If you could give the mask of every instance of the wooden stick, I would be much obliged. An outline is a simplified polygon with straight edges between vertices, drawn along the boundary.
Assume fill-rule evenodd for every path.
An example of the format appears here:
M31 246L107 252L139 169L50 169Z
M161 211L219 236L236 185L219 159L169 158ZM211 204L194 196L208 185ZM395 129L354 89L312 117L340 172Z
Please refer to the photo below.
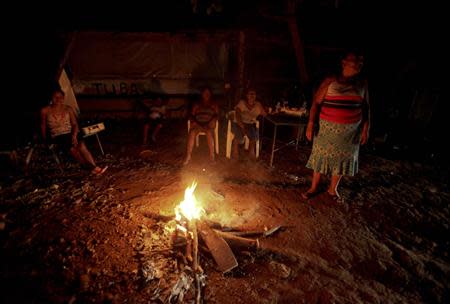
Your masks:
M218 266L218 269L224 273L229 271L238 266L237 261L231 249L225 240L221 237L216 234L207 224L202 221L198 221L198 230L203 240L210 251L212 255Z
M217 235L221 237L227 242L230 247L236 248L251 249L255 249L255 250L259 248L259 243L258 239L253 239L245 238L238 236L235 235L231 233L219 231L213 229Z
M196 304L200 304L201 302L201 284L199 278L199 271L198 250L198 240L197 223L196 219L192 219L190 222L190 228L192 229L193 239L192 253L193 257L193 270L195 278L196 288L196 293L195 302Z
M191 220L190 225L192 230L193 238L192 252L193 260L193 271L196 272L198 268L198 240L197 223L196 219L192 219L194 220Z
M185 255L188 262L193 262L192 249L192 240L191 236L189 232L189 223L187 223L186 241L186 248Z

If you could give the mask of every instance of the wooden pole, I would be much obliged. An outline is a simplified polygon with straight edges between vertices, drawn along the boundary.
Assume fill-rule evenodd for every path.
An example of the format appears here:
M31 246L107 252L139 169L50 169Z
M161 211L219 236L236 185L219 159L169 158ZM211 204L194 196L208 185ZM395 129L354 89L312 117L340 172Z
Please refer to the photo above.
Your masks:
M239 101L241 97L244 88L245 76L245 57L246 51L245 44L246 36L244 31L240 31L239 33L238 46L238 87L236 91L235 102Z
M304 86L308 81L308 75L305 64L304 50L302 40L298 28L296 17L296 8L297 0L288 0L288 15L287 20L288 24L297 61L297 65L299 73L301 86Z
M61 75L62 71L64 67L67 62L69 55L73 46L75 40L76 34L77 33L74 32L70 33L65 43L64 49L64 53L60 61L59 60L58 70L56 71L55 80L58 81Z

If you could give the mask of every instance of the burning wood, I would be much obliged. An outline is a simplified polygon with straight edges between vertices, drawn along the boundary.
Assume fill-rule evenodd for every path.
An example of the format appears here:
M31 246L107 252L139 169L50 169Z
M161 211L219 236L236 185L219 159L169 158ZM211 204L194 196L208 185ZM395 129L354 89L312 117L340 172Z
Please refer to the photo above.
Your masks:
M200 203L195 197L194 192L197 184L194 182L190 187L186 188L184 199L175 209L175 215L176 227L172 234L171 243L171 248L182 257L182 272L185 276L179 278L179 286L175 286L172 295L181 298L188 289L192 288L195 295L195 303L201 303L202 288L206 285L206 277L200 264L199 248L210 253L217 265L218 270L224 273L228 272L238 266L237 260L231 248L239 250L256 250L261 249L259 239L251 239L243 236L258 236L265 237L272 234L282 226L277 226L269 230L255 231L230 231L226 232L221 230L227 229L218 224L211 222L205 218L201 218L206 214ZM169 222L170 217L148 214L145 216ZM200 239L203 244L198 244ZM180 251L181 247L185 249Z
M200 234L205 243L218 266L218 269L224 273L229 271L238 266L237 261L231 249L225 240L220 236L206 224L200 221L198 225L200 232Z
M257 239L251 239L238 236L237 236L232 233L228 232L224 232L217 230L213 230L217 235L225 240L231 247L241 249L255 249L255 250L259 248L259 240Z
M186 240L185 255L187 260L192 263L192 269L195 282L195 303L201 303L201 292L202 288L205 284L205 277L202 270L199 266L197 222L200 218L204 211L199 204L194 195L194 191L197 185L195 182L185 190L185 196L183 201L175 209L177 226L181 231L185 232ZM177 233L178 230L174 231Z
M198 271L198 234L197 229L199 230L201 237L205 243L218 266L218 269L223 272L227 272L234 268L238 265L237 261L231 249L225 240L213 230L200 218L205 212L195 197L194 192L197 184L195 182L185 190L185 196L183 201L175 209L176 215L176 219L179 224L182 231L186 230L186 257L192 264L193 271Z

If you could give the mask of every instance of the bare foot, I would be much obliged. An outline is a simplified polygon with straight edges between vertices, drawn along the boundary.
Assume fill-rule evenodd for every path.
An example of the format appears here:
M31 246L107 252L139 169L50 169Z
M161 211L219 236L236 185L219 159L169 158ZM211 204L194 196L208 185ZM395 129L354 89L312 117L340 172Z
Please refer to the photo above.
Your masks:
M191 158L192 157L186 157L186 158L183 163L183 165L186 165L190 162Z

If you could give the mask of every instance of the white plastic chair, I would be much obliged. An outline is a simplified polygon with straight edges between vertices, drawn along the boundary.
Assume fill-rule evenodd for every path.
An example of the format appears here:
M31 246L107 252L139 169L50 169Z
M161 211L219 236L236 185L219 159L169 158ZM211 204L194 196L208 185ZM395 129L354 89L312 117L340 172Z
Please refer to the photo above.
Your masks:
M33 156L36 156L36 154L42 154L37 156L37 157L50 153L52 156L62 174L64 171L63 166L58 154L56 146L52 144L48 146L36 144L34 144L29 150L26 157L25 162L25 170L29 170L34 159Z
M235 122L235 110L228 112L227 116L228 124L227 128L226 147L226 157L230 159L231 157L232 143L235 136L232 131L232 122ZM255 154L256 158L260 157L259 156L260 146L260 142L259 138L256 142L255 149L256 149ZM246 136L244 136L244 146L247 151L249 148L249 138ZM255 123L258 134L259 132L259 122L257 119Z
M214 141L215 153L218 154L219 154L219 148L218 131L219 127L218 125L218 121L216 121L216 124L214 130ZM200 146L199 145L199 136L202 135L206 136L206 133L204 132L199 132L196 137L196 147ZM189 135L190 127L190 121L188 118L187 125L188 133Z

